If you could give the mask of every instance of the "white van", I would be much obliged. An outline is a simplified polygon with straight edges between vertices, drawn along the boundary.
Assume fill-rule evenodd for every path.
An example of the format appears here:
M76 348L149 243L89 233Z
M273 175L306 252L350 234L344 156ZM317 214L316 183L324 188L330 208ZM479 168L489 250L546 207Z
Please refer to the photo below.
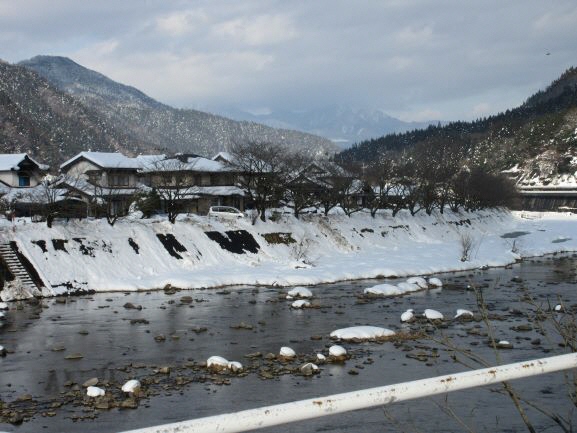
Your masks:
M236 208L227 206L213 206L209 208L208 217L213 217L236 218L244 218L245 216L241 211Z

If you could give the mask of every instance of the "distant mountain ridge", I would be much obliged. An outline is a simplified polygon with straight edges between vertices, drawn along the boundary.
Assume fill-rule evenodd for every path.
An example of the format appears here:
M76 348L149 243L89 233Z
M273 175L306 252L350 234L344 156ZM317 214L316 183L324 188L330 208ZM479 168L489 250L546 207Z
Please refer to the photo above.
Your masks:
M418 144L435 145L441 142L453 143L466 149L470 159L476 163L490 166L495 171L517 167L519 175L547 179L548 177L577 172L577 68L573 67L566 71L547 88L531 96L520 106L502 113L472 122L453 122L443 126L431 126L424 130L407 132L402 134L392 134L360 143L340 153L338 157L344 160L370 161L387 151L399 151Z
M439 124L437 120L422 122L406 122L388 115L380 110L359 109L342 105L333 105L321 108L302 110L278 110L262 113L256 113L234 109L226 110L222 113L228 117L240 120L248 120L265 124L272 127L301 130L328 138L343 147L347 147L355 143L382 136L391 133L398 133L425 128L432 124Z
M26 138L12 132L24 126L16 124L15 108L0 107L11 112L10 132L0 130L0 144L5 151L15 148L17 143L30 143L32 151L50 155L49 160L55 161L72 155L78 150L117 150L132 154L138 152L187 152L210 156L228 148L236 141L269 141L289 145L314 155L333 153L339 149L327 139L314 135L292 130L280 130L252 122L240 122L196 110L175 109L152 99L137 89L116 82L99 73L86 68L65 57L37 56L16 65L2 64L0 92L5 94L6 103L17 100L17 108L27 113L33 113L39 110L57 122L53 124L41 121L43 115L30 117L25 120L35 127L28 127L30 137ZM88 138L80 131L83 127L82 119L90 119L94 134ZM77 124L69 110L81 112ZM68 126L59 125L63 112ZM54 131L68 128L68 133L57 135ZM51 94L49 100L43 99L47 92ZM42 139L32 137L41 135Z

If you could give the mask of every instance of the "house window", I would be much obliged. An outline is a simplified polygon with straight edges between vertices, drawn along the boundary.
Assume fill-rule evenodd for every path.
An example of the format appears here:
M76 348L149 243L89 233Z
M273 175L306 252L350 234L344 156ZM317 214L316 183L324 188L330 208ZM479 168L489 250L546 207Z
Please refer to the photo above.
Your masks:
M126 174L112 174L110 177L110 186L128 186L129 184L129 176Z
M30 185L30 176L26 175L19 175L19 187L29 187Z

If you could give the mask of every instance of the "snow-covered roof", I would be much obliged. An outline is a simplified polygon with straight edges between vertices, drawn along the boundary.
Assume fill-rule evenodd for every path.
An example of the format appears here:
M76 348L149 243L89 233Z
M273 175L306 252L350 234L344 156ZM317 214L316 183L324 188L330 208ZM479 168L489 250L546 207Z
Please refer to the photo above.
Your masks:
M72 158L61 164L60 168L63 169L78 160L85 159L102 168L117 169L140 169L138 158L131 158L116 152L97 152L85 151L78 154Z
M147 169L154 166L156 164L160 161L166 159L166 155L162 154L157 154L153 155L139 155L135 158L137 161L141 170Z
M227 162L232 162L234 157L230 153L225 151L222 151L220 152L211 159L214 160L221 159Z
M33 163L37 165L40 170L48 170L48 166L44 164L41 164L35 160L25 153L21 153L17 154L0 154L0 171L15 171L20 169L19 164L27 159Z
M221 172L232 171L232 168L218 161L198 156L192 156L184 159L176 157L157 160L141 168L141 172L177 171L213 172Z

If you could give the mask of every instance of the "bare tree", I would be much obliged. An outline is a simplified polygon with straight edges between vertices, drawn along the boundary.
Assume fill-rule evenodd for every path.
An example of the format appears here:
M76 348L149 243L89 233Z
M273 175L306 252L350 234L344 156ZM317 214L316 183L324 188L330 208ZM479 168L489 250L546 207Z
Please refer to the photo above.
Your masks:
M386 154L379 159L371 163L364 171L361 178L369 185L371 189L367 198L367 202L366 206L369 210L372 217L375 217L376 213L379 209L383 209L388 208L391 204L391 194L394 189L393 178L393 168L394 160L392 155Z
M189 158L185 161L177 156L178 157L164 159L153 162L150 167L145 170L149 173L151 186L155 189L156 193L160 199L164 212L166 212L168 220L174 224L178 215L183 212L184 208L183 203L189 195L190 190L195 184L194 176L191 172L196 164L197 160L189 161Z
M285 155L286 151L283 147L269 142L246 141L235 143L230 151L233 157L230 163L240 174L239 183L258 212L262 221L266 221L266 210L277 203L283 192L282 182L286 159Z
M317 204L317 194L322 185L323 180L318 178L318 173L315 172L316 168L311 158L307 155L300 153L292 152L290 153L286 152L285 157L283 173L285 178L281 186L283 187L285 200L293 209L294 216L298 218L303 209L313 206Z

